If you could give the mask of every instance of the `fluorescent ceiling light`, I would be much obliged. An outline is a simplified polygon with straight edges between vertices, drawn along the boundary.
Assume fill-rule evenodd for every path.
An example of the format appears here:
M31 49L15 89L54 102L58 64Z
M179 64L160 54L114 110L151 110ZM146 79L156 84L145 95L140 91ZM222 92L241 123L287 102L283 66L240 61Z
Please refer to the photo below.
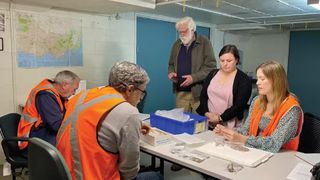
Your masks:
M155 9L156 4L154 3L156 3L155 0L110 0L110 1L122 3L136 6L148 8Z
M320 10L320 7L319 0L307 0L307 3L308 5L313 7L319 10Z
M169 4L183 2L190 1L192 0L156 0L156 4L157 6L160 5L165 5Z
M239 19L245 21L253 22L255 23L259 23L258 21L250 20L248 20L244 18L237 16L236 16L229 14L225 13L212 10L199 7L196 6L192 6L187 4L181 3L176 3L176 4L184 7L188 7L188 8L197 10L207 12L214 14L216 14L232 18Z

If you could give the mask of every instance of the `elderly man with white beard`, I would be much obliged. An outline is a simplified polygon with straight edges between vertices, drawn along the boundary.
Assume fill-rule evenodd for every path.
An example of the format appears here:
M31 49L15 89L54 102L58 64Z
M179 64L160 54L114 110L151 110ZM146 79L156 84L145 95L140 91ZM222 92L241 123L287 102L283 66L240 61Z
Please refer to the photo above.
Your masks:
M210 71L216 67L216 61L214 56L213 49L212 45L208 38L201 35L196 32L196 27L195 23L191 17L185 17L176 22L176 29L179 34L179 38L174 44L172 48L170 57L169 62L168 73L168 77L173 83L173 89L176 94L176 107L180 108L184 108L184 111L196 113L196 110L199 105L199 100L200 94L202 87L202 83Z
M214 56L213 49L212 45L208 38L201 35L196 32L196 25L191 17L185 17L176 22L176 29L179 34L179 39L173 44L169 61L168 72L168 77L173 83L173 91L176 95L176 108L184 108L184 112L190 112L195 113L200 103L199 99L201 90L202 88L202 84L209 72L216 67L216 61ZM175 171L182 169L176 165L175 165L170 168Z

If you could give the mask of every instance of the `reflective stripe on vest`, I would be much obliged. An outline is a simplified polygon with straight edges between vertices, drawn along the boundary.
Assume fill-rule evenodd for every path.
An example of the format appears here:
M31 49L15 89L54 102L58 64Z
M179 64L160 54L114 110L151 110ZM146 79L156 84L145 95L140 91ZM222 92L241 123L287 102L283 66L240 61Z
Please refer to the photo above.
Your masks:
M18 128L17 136L20 137L29 137L30 129L31 131L32 126L38 127L42 122L41 116L40 116L36 107L36 98L37 94L41 91L46 91L51 93L55 96L60 108L60 109L63 114L64 110L64 106L63 103L60 98L60 96L56 89L54 87L49 80L45 79L32 89L29 95L21 116ZM26 147L28 143L26 142L19 142L19 146L21 150L22 149Z
M85 92L81 94L76 103L74 111L71 114L68 118L63 121L61 126L58 132L57 137L58 142L59 142L62 135L67 127L67 126L71 124L70 133L70 142L72 149L73 163L75 168L74 168L76 175L76 179L83 179L83 172L82 168L80 152L78 144L79 144L78 139L77 130L75 129L77 122L79 118L79 114L86 109L96 104L110 99L119 98L123 99L123 96L119 94L113 94L103 95L99 97L93 99L85 103L84 102L85 99L89 91L85 91Z

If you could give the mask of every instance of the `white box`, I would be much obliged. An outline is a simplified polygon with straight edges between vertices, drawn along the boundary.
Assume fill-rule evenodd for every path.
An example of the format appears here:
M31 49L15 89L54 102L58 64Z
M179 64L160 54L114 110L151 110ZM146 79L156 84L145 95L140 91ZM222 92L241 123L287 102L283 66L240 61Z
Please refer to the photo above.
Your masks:
M162 144L166 144L170 142L171 140L171 135L170 135L167 133L156 128L151 128L149 133L146 135L141 135L141 139L145 142L153 146L157 146Z

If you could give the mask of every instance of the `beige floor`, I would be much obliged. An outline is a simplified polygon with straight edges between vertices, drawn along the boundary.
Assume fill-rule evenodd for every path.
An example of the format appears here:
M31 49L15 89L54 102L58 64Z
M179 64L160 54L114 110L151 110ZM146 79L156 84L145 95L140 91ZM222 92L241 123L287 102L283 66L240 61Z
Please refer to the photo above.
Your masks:
M0 180L12 180L12 176L3 176L3 167L4 166L0 165ZM28 180L28 176L27 175L22 175L24 176L18 177L17 176L16 180ZM23 173L25 174L25 172Z

